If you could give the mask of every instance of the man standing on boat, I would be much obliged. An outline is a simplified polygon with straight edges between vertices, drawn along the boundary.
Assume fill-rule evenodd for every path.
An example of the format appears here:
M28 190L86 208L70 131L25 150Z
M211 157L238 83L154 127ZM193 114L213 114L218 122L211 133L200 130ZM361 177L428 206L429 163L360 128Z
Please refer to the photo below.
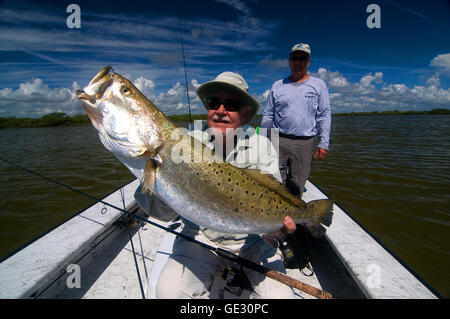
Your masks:
M261 125L262 128L279 128L279 159L280 171L283 182L293 194L302 197L305 184L310 174L312 159L321 160L328 154L331 123L331 115L328 89L324 81L308 74L308 70L311 60L311 50L309 44L300 43L293 46L289 56L290 76L277 81L273 84L268 96ZM314 153L314 136L318 136L318 145Z
M231 72L222 72L215 80L204 83L196 90L207 111L207 130L196 130L189 132L192 136L200 140L223 156L224 160L240 168L257 169L272 175L281 183L281 177L279 173L277 153L271 143L266 137L256 134L255 130L249 128L246 134L234 134L237 129L246 129L246 125L258 111L259 104L248 92L248 85L241 75ZM156 297L161 298L209 298L214 281L219 278L222 271L233 266L230 261L190 241L177 236L173 246L173 251L161 273L156 290ZM182 217L183 225L182 233L202 242L236 253L240 256L277 271L285 273L283 262L276 248L271 247L259 235L221 233L192 223ZM241 267L244 275L236 277L245 278L252 291L250 298L294 298L293 289L258 272ZM155 196L141 195L138 188L135 195L137 201L151 216L170 219L177 214ZM286 217L283 221L283 227L277 234L268 234L270 239L280 233L293 233L297 227L291 217ZM256 155L258 161L248 161Z

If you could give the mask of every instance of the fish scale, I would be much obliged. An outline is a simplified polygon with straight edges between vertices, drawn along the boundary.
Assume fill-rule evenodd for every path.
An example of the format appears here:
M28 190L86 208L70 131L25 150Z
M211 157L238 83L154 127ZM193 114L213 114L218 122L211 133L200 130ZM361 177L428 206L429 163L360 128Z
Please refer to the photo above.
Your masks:
M154 191L162 200L179 214L194 223L223 233L253 233L258 234L275 231L282 227L282 221L285 216L291 216L297 224L303 224L317 237L323 235L325 229L322 225L331 225L333 200L321 200L305 203L291 194L274 178L257 170L242 169L225 162L204 144L179 129L129 81L113 71L108 65L98 73L84 90L77 91L77 95L96 129L105 148L112 152L141 182L144 190ZM182 150L180 154L191 160L177 162L172 153L176 150ZM175 131L181 139L172 138ZM119 127L122 132L114 132ZM203 161L195 162L200 157Z

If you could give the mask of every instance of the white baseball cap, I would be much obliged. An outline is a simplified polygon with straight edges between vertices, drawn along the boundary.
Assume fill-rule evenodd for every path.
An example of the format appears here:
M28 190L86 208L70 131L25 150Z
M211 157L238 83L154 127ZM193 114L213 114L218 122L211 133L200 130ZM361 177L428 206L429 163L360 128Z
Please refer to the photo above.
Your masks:
M235 94L242 99L244 103L250 110L250 111L245 123L248 123L256 114L259 108L259 104L254 97L248 93L248 85L242 76L239 74L227 71L220 74L215 78L215 80L204 83L198 87L196 91L203 103L206 107L206 101L209 95L210 94L219 91L224 90L229 91Z
M291 54L296 51L301 51L307 53L310 57L311 55L311 50L309 45L305 43L300 43L295 45L294 45L291 50L290 54Z

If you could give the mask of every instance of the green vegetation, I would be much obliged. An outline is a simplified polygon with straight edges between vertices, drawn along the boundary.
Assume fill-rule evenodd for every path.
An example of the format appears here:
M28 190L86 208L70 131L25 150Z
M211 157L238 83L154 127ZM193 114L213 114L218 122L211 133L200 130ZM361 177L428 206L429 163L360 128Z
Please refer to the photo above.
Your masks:
M73 125L87 125L91 123L89 117L84 114L78 114L74 116L70 116L66 114L61 112L47 114L40 118L27 118L5 117L0 117L0 128L17 128L40 127L64 126ZM168 116L172 121L177 122L189 122L189 114L184 114L182 115L176 115ZM194 122L194 120L206 120L206 114L193 114L191 118Z
M396 110L392 111L384 111L362 112L340 113L333 113L333 116L349 116L370 115L413 115L434 114L450 114L450 109L434 109L430 111L400 111Z
M87 115L79 114L73 116L69 116L61 112L47 114L40 118L27 118L5 117L0 117L0 128L14 128L37 127L59 126L76 125L82 125L89 124L90 121Z
M14 128L37 127L61 126L74 125L86 125L91 123L87 115L83 114L78 114L73 117L61 112L47 114L40 118L27 118L5 117L0 117L0 128ZM400 111L396 110L392 111L355 112L347 113L333 113L333 116L347 116L382 115L408 115L415 114L413 115L432 114L450 114L450 109L434 109L430 111ZM189 122L189 114L185 114L181 115L175 115L167 116L174 122ZM206 120L206 114L192 114L191 119L193 120ZM257 119L261 119L262 115L257 115Z
M174 122L189 122L190 116L189 118L189 114L185 114L181 115L171 115L167 117ZM199 120L206 120L207 116L207 114L192 114L191 117L192 121Z

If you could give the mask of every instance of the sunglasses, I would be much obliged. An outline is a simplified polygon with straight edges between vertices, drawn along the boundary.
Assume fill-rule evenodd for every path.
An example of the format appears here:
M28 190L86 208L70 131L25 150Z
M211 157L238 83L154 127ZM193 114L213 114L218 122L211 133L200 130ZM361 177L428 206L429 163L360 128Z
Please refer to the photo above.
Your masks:
M235 112L242 108L242 102L238 99L229 98L223 99L216 97L208 97L206 101L206 106L208 110L217 110L221 105L225 105L224 106L227 111Z
M309 58L306 56L294 56L289 58L291 59L289 60L294 61L305 61Z

